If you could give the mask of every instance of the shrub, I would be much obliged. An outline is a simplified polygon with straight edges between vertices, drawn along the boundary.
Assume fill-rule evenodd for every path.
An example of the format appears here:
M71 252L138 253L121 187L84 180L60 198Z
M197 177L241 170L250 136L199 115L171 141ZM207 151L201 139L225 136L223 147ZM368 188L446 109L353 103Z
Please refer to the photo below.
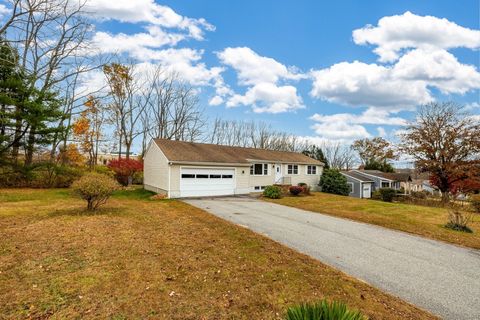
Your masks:
M387 202L392 202L396 194L396 192L394 189L390 188L381 188L377 191L379 191L380 197L382 201Z
M297 196L302 192L304 191L303 187L297 186L290 186L289 189L289 191L292 195Z
M310 195L311 188L308 184L304 183L300 182L302 183L298 183L298 186L303 188L303 193L306 195Z
M143 171L143 165L142 161L137 160L133 159L119 158L121 159L114 159L109 161L108 167L115 172L115 177L119 183L125 186L129 185L132 183L134 175L139 172Z
M106 202L114 191L118 189L119 185L114 179L105 175L97 173L88 173L73 183L71 187L74 193L78 195L81 198L87 201L87 210L92 211L96 209L100 206L106 203Z
M474 231L468 227L468 223L472 220L474 212L466 212L462 211L457 207L454 205L452 205L449 210L448 223L444 226L446 227L453 230L471 233Z
M322 191L328 193L343 195L349 195L349 190L346 177L341 174L338 170L332 169L325 169L322 175L319 186L320 186Z
M20 187L43 188L61 188L68 187L83 174L83 170L81 168L64 165L59 165L52 162L40 162L27 166L5 165L0 168L0 187Z
M263 196L267 198L276 199L277 199L281 198L282 192L280 187L276 186L268 186L264 189L263 194Z
M480 194L476 194L478 195L472 195L471 198L470 202L475 212L480 214Z
M426 199L428 195L428 192L424 191L412 191L410 195L414 198L419 199Z
M330 303L325 300L321 300L320 302L308 304L303 304L291 307L287 310L287 314L284 320L365 320L366 318L363 314L358 311L353 310L349 310L345 304L340 302L334 301Z

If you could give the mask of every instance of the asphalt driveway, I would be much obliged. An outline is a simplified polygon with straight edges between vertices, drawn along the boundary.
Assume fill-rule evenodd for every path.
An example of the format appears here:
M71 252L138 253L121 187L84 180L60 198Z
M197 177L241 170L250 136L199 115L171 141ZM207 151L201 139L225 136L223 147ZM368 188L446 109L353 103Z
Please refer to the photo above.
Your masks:
M309 255L346 273L363 280L383 290L399 297L446 319L480 319L480 250L463 248L379 227L252 199L231 197L231 198L195 199L184 200L188 203L229 221L249 228L287 246Z

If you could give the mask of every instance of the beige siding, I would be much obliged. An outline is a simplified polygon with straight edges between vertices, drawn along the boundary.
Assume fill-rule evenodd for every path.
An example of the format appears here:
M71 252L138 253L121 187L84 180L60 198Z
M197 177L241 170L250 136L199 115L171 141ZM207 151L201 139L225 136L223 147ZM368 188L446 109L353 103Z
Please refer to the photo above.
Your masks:
M317 175L309 175L305 172L307 172L307 165L298 165L298 174L296 175L292 174L288 174L288 164L284 164L282 167L284 177L290 177L292 185L296 185L299 183L305 183L311 186L312 190L318 190L318 183L319 183L323 168L322 166L317 166Z
M152 142L147 150L145 154L144 161L144 188L158 193L166 193L168 190L168 173L169 167L167 158L163 154L159 148L156 144Z

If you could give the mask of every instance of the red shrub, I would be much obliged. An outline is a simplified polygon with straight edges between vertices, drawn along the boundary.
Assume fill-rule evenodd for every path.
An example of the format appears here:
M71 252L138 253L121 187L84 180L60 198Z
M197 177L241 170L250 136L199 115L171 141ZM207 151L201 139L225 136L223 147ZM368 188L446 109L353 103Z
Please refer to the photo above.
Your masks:
M115 174L115 176L119 183L125 186L131 184L133 177L135 173L143 171L143 162L138 160L132 159L121 158L119 159L114 159L109 161L108 166Z
M300 194L304 189L302 187L298 186L291 186L290 188L289 186L289 191L291 194L296 196Z

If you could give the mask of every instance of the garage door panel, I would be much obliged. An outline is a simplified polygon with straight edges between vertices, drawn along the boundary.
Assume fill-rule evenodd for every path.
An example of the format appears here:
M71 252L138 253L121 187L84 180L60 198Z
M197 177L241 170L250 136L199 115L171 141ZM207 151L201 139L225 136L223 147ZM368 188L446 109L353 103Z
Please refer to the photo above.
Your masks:
M184 197L220 195L230 195L234 194L235 188L235 169L207 168L181 168L180 190L181 196Z

